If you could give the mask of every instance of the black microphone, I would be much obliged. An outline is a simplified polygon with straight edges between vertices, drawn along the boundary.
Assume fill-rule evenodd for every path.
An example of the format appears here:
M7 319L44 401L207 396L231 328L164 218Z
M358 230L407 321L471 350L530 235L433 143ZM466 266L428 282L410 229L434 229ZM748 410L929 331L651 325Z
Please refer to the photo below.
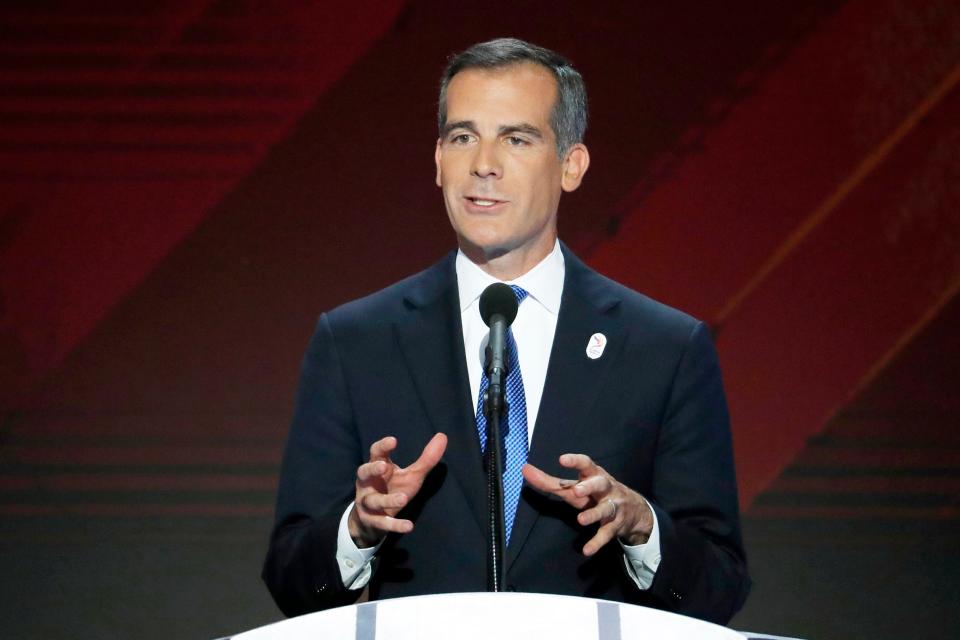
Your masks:
M503 396L503 386L507 375L506 350L506 331L517 315L518 305L514 291L510 286L502 283L494 283L486 288L480 296L479 308L482 319L490 329L488 345L485 351L485 371L489 381L488 393L484 405L484 413L488 420L494 412L500 417L506 409Z
M506 349L507 330L517 315L518 305L514 291L511 287L502 283L494 283L486 288L481 295L479 304L481 317L490 328L488 345L485 351L485 372L488 377L488 386L484 396L483 409L487 424L487 446L485 454L489 516L488 591L502 591L503 565L503 551L505 536L505 524L503 504L503 464L500 431L500 419L507 411L504 393L507 374Z

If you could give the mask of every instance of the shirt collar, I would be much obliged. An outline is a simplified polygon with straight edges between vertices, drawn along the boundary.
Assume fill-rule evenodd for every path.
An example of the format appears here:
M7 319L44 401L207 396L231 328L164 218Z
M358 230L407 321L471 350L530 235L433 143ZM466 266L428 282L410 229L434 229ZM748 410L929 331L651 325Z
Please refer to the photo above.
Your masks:
M514 280L504 282L509 285L518 285L527 291L530 297L538 301L549 312L556 315L559 311L565 273L565 261L558 241L556 241L553 250L533 268ZM499 281L471 261L462 251L458 250L455 262L461 313L474 304L487 286Z

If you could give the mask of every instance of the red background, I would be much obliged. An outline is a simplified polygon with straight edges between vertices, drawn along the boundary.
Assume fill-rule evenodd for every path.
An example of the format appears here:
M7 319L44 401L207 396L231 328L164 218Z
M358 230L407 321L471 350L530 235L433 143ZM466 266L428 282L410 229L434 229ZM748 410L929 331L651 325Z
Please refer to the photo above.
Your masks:
M707 321L714 327L731 407L742 502L749 521L957 521L957 370L960 270L960 12L952 1L863 1L680 3L491 2L476 10L431 1L332 3L179 0L147 3L11 2L0 11L0 512L33 526L43 518L237 518L266 523L302 351L318 313L424 267L454 246L432 170L437 79L447 56L478 40L511 34L560 50L586 77L592 105L587 141L594 162L582 188L561 202L561 235L592 267Z

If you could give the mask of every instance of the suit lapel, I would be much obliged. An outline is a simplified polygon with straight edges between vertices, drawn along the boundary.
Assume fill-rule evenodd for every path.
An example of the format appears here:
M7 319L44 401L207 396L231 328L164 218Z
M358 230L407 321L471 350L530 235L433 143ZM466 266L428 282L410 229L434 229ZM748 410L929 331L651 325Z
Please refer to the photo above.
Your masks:
M617 321L619 299L609 281L589 269L564 246L566 273L559 314L541 403L528 457L530 463L553 475L571 478L571 473L559 466L558 458L563 453L584 451L583 441L589 437L590 426L595 419L594 407L612 363L623 346L625 331ZM508 571L520 552L539 514L525 496L521 497L505 565ZM589 338L596 333L603 333L608 341L601 357L593 360L586 355Z
M422 282L405 296L406 314L395 326L396 334L409 371L434 431L448 435L448 445L443 459L460 485L479 526L483 529L486 518L486 483L473 413L465 357L459 300L452 254L426 273Z

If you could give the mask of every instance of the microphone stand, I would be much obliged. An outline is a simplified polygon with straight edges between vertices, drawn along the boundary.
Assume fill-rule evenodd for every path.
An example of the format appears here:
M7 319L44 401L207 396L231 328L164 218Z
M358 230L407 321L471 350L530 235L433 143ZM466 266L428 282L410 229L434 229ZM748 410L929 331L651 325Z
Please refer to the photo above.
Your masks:
M501 417L507 413L507 405L505 397L505 385L508 372L505 360L506 327L507 323L502 315L496 314L491 317L490 328L490 340L486 349L486 369L489 382L484 396L483 409L487 424L487 443L485 455L485 465L487 473L487 491L489 514L488 582L487 589L492 592L502 591L505 526L503 495L503 458L500 431Z

